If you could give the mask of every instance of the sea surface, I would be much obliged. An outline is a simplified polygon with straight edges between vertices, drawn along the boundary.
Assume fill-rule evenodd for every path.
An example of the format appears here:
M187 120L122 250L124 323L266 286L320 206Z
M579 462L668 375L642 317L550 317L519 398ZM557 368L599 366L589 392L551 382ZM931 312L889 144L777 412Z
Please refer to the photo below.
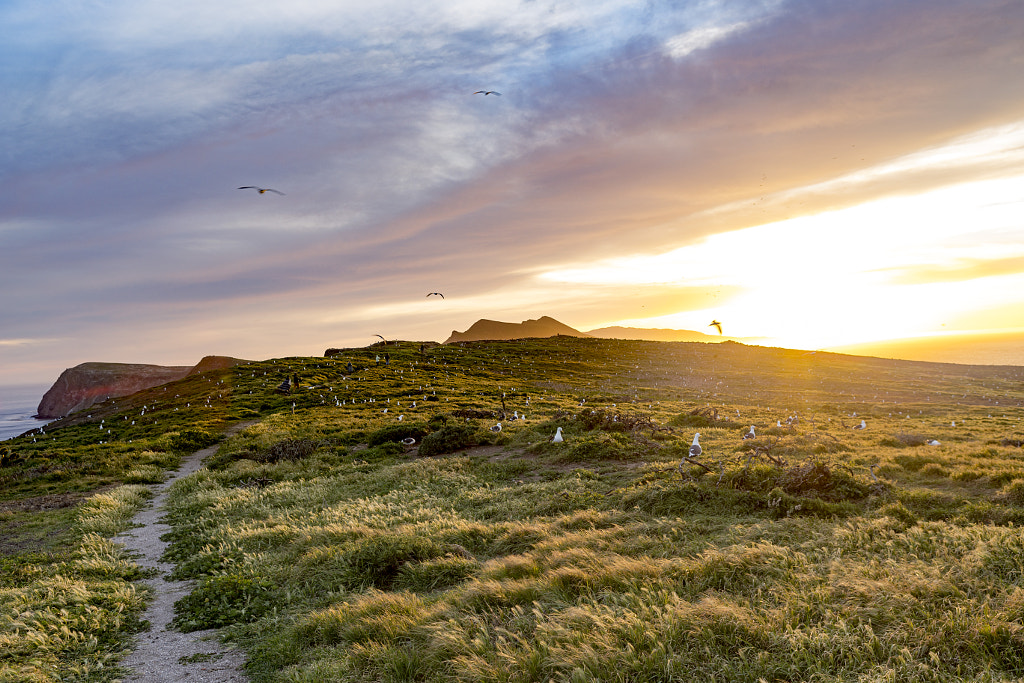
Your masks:
M47 420L38 420L33 417L42 397L50 386L32 385L10 385L0 387L0 440L12 438L32 429L44 426Z

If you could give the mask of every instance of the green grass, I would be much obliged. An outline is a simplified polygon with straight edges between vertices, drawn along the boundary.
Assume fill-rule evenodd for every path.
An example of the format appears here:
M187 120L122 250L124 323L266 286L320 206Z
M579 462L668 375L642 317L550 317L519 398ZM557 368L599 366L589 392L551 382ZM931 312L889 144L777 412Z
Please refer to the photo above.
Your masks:
M177 578L196 579L196 590L177 605L177 625L184 630L215 627L248 650L253 681L758 681L762 680L881 681L1015 680L1024 677L1024 569L1020 525L1024 522L1023 369L925 364L741 346L556 338L434 347L421 355L418 343L389 344L390 366L374 365L375 348L348 350L333 358L280 358L199 376L90 409L34 444L24 438L4 447L11 501L90 486L129 484L78 506L91 520L75 528L94 545L124 522L140 485L158 481L183 452L214 442L228 426L243 419L254 423L222 442L206 468L170 487L171 559ZM42 560L28 540L19 550L16 575L52 582L57 559ZM707 469L679 462L699 430ZM97 551L91 562L130 577L130 568ZM298 375L301 388L288 396L274 393L282 378ZM752 442L741 437L752 423L760 436ZM117 653L117 644L100 644L97 651ZM561 426L565 443L548 441Z

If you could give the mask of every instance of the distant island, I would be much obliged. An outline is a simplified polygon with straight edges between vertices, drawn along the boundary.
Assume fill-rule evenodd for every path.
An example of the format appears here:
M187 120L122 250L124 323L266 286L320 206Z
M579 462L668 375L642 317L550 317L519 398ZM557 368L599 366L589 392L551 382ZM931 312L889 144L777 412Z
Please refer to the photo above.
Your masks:
M560 335L578 337L590 336L558 321L548 316L543 316L538 319L531 319L518 323L509 323L483 319L479 320L464 332L453 331L444 344L460 342L492 340L506 340L532 338L546 338Z
M531 338L546 338L558 335L612 339L716 343L737 338L689 330L636 328L617 326L599 328L583 332L558 321L549 316L543 316L537 319L531 319L518 323L501 322L487 319L480 319L464 332L452 331L451 336L443 343L492 340L505 340Z

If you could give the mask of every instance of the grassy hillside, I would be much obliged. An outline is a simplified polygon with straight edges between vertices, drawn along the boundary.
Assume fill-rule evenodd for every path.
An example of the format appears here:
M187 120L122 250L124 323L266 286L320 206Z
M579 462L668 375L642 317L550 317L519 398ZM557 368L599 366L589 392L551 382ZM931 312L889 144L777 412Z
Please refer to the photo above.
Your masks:
M0 446L0 516L6 579L0 590L0 680L108 680L123 640L111 634L83 647L91 631L62 616L60 580L99 594L132 586L132 563L105 539L144 498L141 486L239 420L249 425L223 442L208 468L172 486L173 556L179 577L197 579L196 592L178 606L182 629L216 627L250 651L250 675L257 681L564 681L775 680L872 681L1014 680L1024 676L1024 543L1019 528L1024 519L1024 368L929 364L722 344L637 342L562 338L431 347L391 343L331 357L276 359L197 375L71 416L57 429ZM141 600L95 598L99 611L124 614L130 631ZM679 467L695 431L705 454ZM300 387L287 396L273 389L294 376ZM96 507L119 511L101 525L94 521ZM35 510L33 500L70 504ZM548 440L562 426L564 444ZM758 438L741 438L753 424Z

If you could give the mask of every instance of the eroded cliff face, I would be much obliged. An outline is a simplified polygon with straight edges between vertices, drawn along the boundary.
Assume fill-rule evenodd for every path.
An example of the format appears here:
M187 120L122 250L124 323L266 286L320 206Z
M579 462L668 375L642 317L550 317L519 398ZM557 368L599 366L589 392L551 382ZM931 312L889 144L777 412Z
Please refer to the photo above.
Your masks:
M37 417L48 419L61 417L111 397L120 397L185 377L191 371L193 366L161 366L155 365L88 362L65 370L42 398L37 409Z
M212 355L204 357L196 366L164 366L145 364L133 364L89 362L65 370L43 397L38 407L36 418L53 419L65 416L107 399L125 396L198 373L227 368L252 361L230 357Z

